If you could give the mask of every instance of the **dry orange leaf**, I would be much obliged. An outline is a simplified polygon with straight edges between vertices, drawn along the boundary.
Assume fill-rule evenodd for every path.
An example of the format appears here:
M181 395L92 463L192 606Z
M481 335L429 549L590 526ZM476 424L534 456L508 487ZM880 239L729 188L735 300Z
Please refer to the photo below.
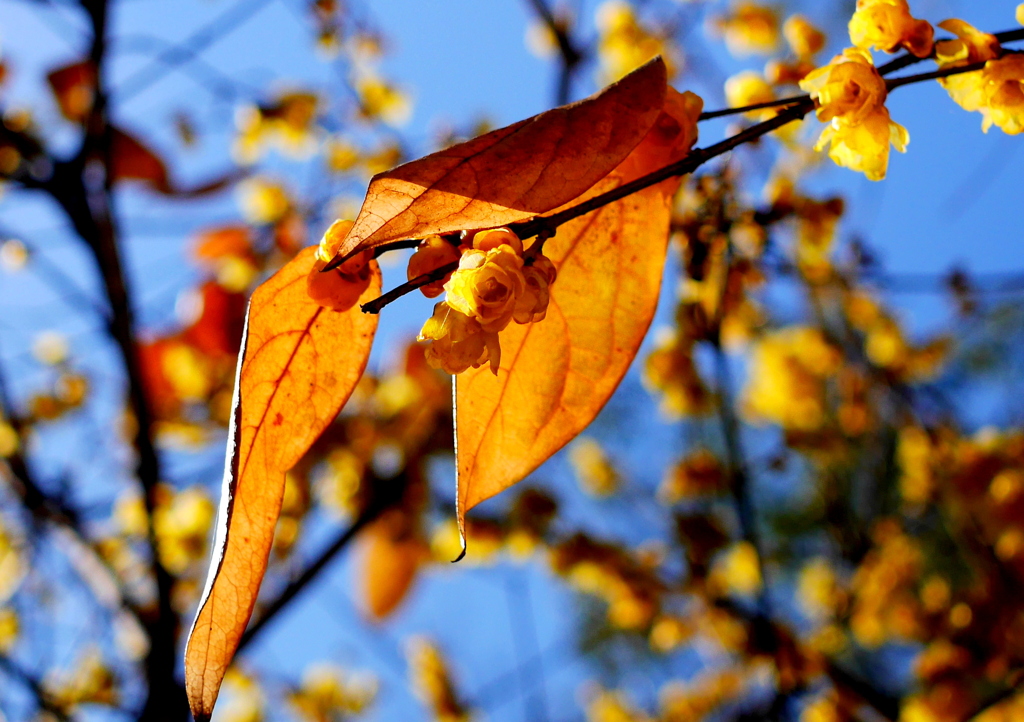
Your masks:
M199 720L209 719L226 671L251 614L266 567L282 499L286 471L299 460L346 402L365 368L377 322L376 316L362 314L357 306L345 312L333 312L314 303L306 293L306 278L314 263L315 248L307 248L254 292L249 306L244 343L239 358L219 519L210 572L185 653L186 689L194 717ZM363 300L380 295L380 272L373 263L373 276Z
M617 166L644 137L660 115L667 85L665 65L660 56L594 96L576 103L556 108L374 176L352 231L338 252L342 256L391 241L459 231L501 226L545 213L580 196Z
M485 366L456 376L457 508L460 532L464 531L464 515L470 508L518 482L573 438L595 418L624 376L637 351L656 310L668 241L672 199L680 179L669 179L565 224L543 248L559 270L545 320L527 325L512 324L500 333L501 363L496 376ZM612 189L684 157L696 140L696 121L703 104L696 95L668 90L665 108L651 132L619 166L579 201Z

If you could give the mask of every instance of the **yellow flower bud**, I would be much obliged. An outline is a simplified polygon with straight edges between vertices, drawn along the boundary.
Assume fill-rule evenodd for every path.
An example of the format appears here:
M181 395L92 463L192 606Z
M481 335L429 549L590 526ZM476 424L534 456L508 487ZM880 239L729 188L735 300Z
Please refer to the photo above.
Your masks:
M415 252L410 258L407 273L407 277L410 281L417 277L435 270L443 266L459 261L461 254L457 247L446 241L440 236L432 235L422 241ZM443 293L444 285L451 277L451 272L444 277L421 287L420 291L428 298L433 298Z
M724 90L727 102L730 106L736 108L768 102L776 99L772 88L761 74L752 70L747 70L739 73L727 79ZM749 117L761 120L775 116L776 112L773 108L760 111L752 111L745 114Z
M783 26L783 35L789 45L798 58L809 58L819 52L824 48L826 40L825 35L818 29L803 15L797 14L788 17Z
M544 320L550 299L550 285L555 279L557 273L552 261L543 255L537 255L532 264L523 268L525 287L521 296L517 299L512 317L517 323L524 324Z
M517 300L523 293L526 284L523 272L523 260L510 245L502 244L485 252L474 249L466 251L462 256L459 267L444 286L447 293L447 302L450 307L477 321L484 331L496 333L505 328L513 317Z
M501 245L508 245L520 256L523 252L523 246L521 241L517 235L507 228L497 228L477 232L472 238L472 248L486 252Z

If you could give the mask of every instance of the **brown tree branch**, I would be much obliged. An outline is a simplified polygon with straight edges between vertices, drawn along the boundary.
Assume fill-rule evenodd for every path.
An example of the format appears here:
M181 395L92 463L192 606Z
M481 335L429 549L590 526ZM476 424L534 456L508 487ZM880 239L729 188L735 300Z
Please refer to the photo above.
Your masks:
M558 48L561 67L556 94L556 105L564 105L569 101L571 89L571 81L578 65L584 59L585 55L570 36L566 24L557 18L545 0L527 0L536 13L554 37Z
M62 722L69 722L69 718L64 709L54 703L39 681L6 656L0 655L0 669L21 684L32 694L39 708L51 714Z

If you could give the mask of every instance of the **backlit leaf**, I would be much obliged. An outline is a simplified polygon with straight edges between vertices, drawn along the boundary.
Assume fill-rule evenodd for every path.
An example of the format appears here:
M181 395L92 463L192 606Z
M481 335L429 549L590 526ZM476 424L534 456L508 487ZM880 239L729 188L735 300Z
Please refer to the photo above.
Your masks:
M374 177L352 231L338 252L342 256L391 241L464 230L501 226L547 212L584 193L619 164L639 144L660 114L666 90L666 68L658 57L600 93L582 101L554 109L430 155Z
M656 310L667 247L672 199L680 180L671 178L563 225L543 249L559 269L545 320L528 325L511 324L500 333L501 363L496 376L485 366L456 376L456 408L458 511L461 530L466 511L524 478L586 427L597 415L624 376L639 347ZM702 105L698 97L669 90L664 111L650 133L628 158L585 197L604 192L684 157L696 140L696 120Z
M361 567L359 574L361 578L363 602L366 610L373 619L382 620L391 614L406 596L414 581L419 568L428 558L427 544L415 527L416 522L409 511L404 509L391 509L370 525L360 536Z
M195 719L209 719L225 673L252 612L267 563L283 493L286 473L304 454L345 403L364 370L377 322L376 316L362 314L357 306L345 312L333 312L314 303L306 293L306 278L314 262L315 247L306 249L253 293L237 375L227 458L214 555L205 589L185 653L186 689ZM380 275L374 263L372 279L363 301L380 294Z

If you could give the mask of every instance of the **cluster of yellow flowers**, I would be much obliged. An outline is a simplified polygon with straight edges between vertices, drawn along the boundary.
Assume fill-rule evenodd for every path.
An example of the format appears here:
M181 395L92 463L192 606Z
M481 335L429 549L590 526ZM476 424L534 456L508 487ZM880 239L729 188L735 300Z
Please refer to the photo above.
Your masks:
M349 673L333 664L316 664L307 668L302 677L301 684L288 695L289 702L306 722L340 722L365 711L375 699L378 688L378 681L371 675Z
M819 329L807 327L789 327L766 335L758 341L752 352L749 378L745 393L744 408L751 417L771 421L788 430L814 431L820 428L827 420L824 380L838 371L841 359L839 351L830 344Z
M653 58L660 55L666 61L669 79L677 72L682 62L680 53L669 37L647 28L640 21L632 4L623 0L607 0L597 8L595 21L599 34L597 44L598 56L601 64L600 79L602 85L616 81Z
M888 520L879 523L873 534L876 546L865 558L851 580L851 609L850 628L858 643L869 648L876 648L892 638L907 640L918 638L922 606L915 589L921 574L924 557L917 541L903 532L895 521Z
M236 114L237 136L232 147L232 154L236 161L243 165L251 165L259 160L267 148L274 147L290 158L303 159L310 157L317 149L316 127L315 122L319 104L319 98L311 92L297 91L282 94L271 104L243 106Z
M580 486L584 491L594 496L609 496L617 491L621 481L620 475L605 451L598 441L590 437L580 436L569 446L569 458Z
M410 280L458 261L458 268L447 277L422 287L422 292L429 298L447 292L446 299L435 306L432 317L422 327L418 340L429 342L425 356L431 365L454 375L487 363L496 375L500 362L500 347L498 334L512 322L526 324L544 320L550 297L549 286L556 278L556 269L536 243L525 253L521 240L506 227L463 234L458 246L439 236L431 236L424 240L410 259L408 273Z
M940 23L940 27L954 33L958 38L936 44L936 59L941 68L953 68L975 63L986 62L982 70L944 78L939 81L947 90L953 99L966 110L980 112L983 117L983 131L995 125L1008 134L1024 133L1024 57L1019 54L1004 54L996 36L979 31L964 21L953 19Z
M653 560L636 557L616 546L595 541L582 534L577 534L551 548L550 563L554 571L567 579L570 585L582 592L600 597L608 604L607 620L616 629L640 631L648 630L660 611L663 586L651 566Z
M849 34L854 47L845 50L827 65L811 72L800 81L800 86L816 100L818 118L829 123L815 147L820 150L830 144L829 155L837 164L864 173L871 180L882 180L887 172L890 144L903 153L909 141L907 130L891 120L884 104L888 88L874 66L870 50L880 50L891 53L903 48L919 58L934 56L941 69L956 68L978 63L986 63L983 69L938 79L954 100L968 111L977 111L982 114L984 131L994 125L1011 135L1024 132L1024 55L1004 52L995 36L978 30L962 20L951 18L938 26L955 34L955 39L934 43L934 30L928 22L912 17L906 0L858 0L856 10L849 24ZM736 100L766 97L771 88L754 86L752 78L736 79L733 95Z

